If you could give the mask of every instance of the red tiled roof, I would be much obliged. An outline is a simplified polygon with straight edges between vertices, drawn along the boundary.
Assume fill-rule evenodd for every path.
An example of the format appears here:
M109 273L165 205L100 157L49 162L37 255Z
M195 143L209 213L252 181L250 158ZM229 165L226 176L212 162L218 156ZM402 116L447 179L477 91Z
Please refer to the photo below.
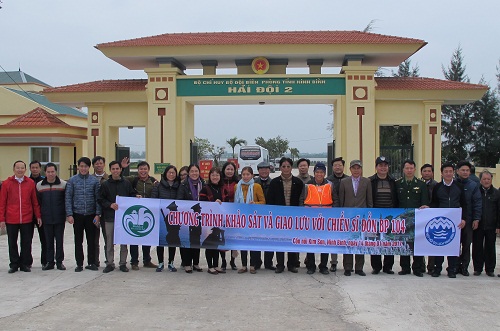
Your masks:
M370 33L358 31L279 31L277 32L216 32L194 33L182 33L164 34L153 36L98 44L95 48L108 47L149 46L177 46L200 45L239 45L262 44L416 44L427 44L423 40Z
M130 80L104 80L84 83L44 89L43 93L60 92L101 92L124 91L141 91L146 89L145 86L147 83L147 79L132 79Z
M29 112L20 116L13 120L3 125L5 127L19 127L26 126L49 127L70 127L70 125L51 114L41 107L37 107Z
M484 85L452 81L421 77L377 77L375 80L377 84L376 90L485 90L489 88Z

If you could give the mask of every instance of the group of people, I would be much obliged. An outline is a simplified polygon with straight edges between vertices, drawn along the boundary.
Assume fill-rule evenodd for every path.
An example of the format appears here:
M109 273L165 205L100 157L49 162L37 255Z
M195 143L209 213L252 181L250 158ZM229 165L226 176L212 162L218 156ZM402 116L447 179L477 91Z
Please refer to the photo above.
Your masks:
M30 163L30 177L26 176L26 163L17 160L13 166L14 175L3 181L0 196L0 227L7 227L10 263L9 274L18 271L30 272L33 262L31 247L35 226L38 230L41 244L41 262L43 270L65 270L63 240L66 221L73 225L76 264L75 272L99 269L100 235L104 237L105 266L103 273L114 271L114 214L117 209L116 196L202 201L330 208L335 207L376 208L462 208L461 228L461 255L448 257L447 276L454 279L458 273L468 277L471 257L471 244L474 275L479 276L484 271L493 278L496 260L495 244L496 234L500 232L500 192L492 186L492 174L485 169L478 178L471 172L472 166L467 160L457 164L445 163L441 166L441 182L435 182L433 165L425 164L420 168L422 179L416 177L416 163L411 160L404 160L402 178L396 180L389 173L390 161L382 155L375 160L375 175L363 178L363 163L359 160L352 160L349 165L351 176L345 175L345 161L340 156L332 161L332 176L326 177L327 169L324 163L315 163L313 177L309 173L310 161L304 158L297 161L299 176L292 176L293 160L284 156L279 163L280 176L270 179L270 164L263 162L258 165L258 174L254 174L251 167L242 168L240 178L235 163L226 162L221 169L215 167L210 169L207 182L200 177L200 168L195 164L178 169L172 165L167 166L159 181L149 175L150 167L146 161L139 162L136 176L122 176L122 169L129 166L129 159L109 162L109 175L105 170L105 159L99 155L91 159L83 157L77 161L78 173L65 182L57 176L57 166L53 163L44 164L45 177L41 176L42 165L37 160ZM255 273L263 266L280 274L286 269L297 274L300 261L299 252L288 252L285 263L285 252L276 252L276 267L273 263L275 252L264 252L263 257L260 251L230 251L229 267L239 273ZM400 256L400 275L412 274L422 278L425 272L435 277L440 277L444 260L442 256L428 257L427 267L423 256L405 256ZM304 261L308 274L337 272L338 254L320 253L320 262L317 267L314 253L307 253ZM209 274L226 273L227 264L226 251L206 247L205 254ZM186 273L200 272L200 249L180 247L181 266ZM364 277L365 255L343 254L344 275L349 277L353 273ZM139 270L139 247L135 245L120 245L119 270L128 273L127 258L130 249L132 270ZM370 255L372 274L393 274L394 255ZM152 262L150 246L142 246L143 266L161 272L165 267L163 246L156 247L158 266ZM170 240L167 233L168 257L166 265L169 271L175 272L174 260L178 243ZM200 241L201 227L189 228L190 239ZM84 235L87 243L87 264L84 268ZM241 255L241 268L236 267L236 258ZM180 230L170 228L167 221L167 232ZM19 253L18 240L19 233L21 238ZM94 173L89 173L92 165ZM223 232L217 236L224 238ZM199 241L196 246L203 247Z

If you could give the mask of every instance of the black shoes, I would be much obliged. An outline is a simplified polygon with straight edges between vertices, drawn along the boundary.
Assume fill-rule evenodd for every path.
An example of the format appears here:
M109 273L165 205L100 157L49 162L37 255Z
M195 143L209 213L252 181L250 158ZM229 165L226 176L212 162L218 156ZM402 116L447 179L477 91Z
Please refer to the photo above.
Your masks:
M285 268L279 267L278 266L275 270L275 273L283 273L284 269Z
M290 267L292 268L288 268L288 272L289 271L293 273L298 273L298 269L295 267Z
M47 271L45 270L50 270L54 269L55 265L52 263L49 263L45 264L42 268L42 270Z
M319 272L324 275L328 275L329 273L328 268L323 268L322 270L321 268Z
M330 272L336 272L337 270L337 265L336 264L332 264L330 268Z
M440 272L438 272L434 270L431 275L433 277L439 277L440 276Z
M31 268L27 266L22 266L18 269L21 271L26 272L31 272Z
M75 268L75 272L79 272L83 271L83 267L82 266L78 266Z
M411 271L409 270L402 270L398 272L398 275L406 275L411 274Z
M372 270L372 272L371 273L375 275L380 273L380 270L374 270L376 269Z
M9 275L10 274L14 273L18 271L18 270L17 266L16 268L12 267L8 270Z
M356 274L360 276L366 276L366 273L364 271L360 270L356 270L355 273Z
M389 269L387 270L383 270L384 273L392 275L393 273L394 275L394 271Z
M119 270L123 272L129 272L129 268L126 267L126 265L120 265Z
M418 277L423 277L423 273L419 271L414 271L413 274Z
M315 270L311 269L308 269L307 272L307 274L311 275L315 273Z
M464 276L468 277L470 275L467 269L462 269L461 275L462 274Z
M114 266L108 265L104 268L103 273L108 273L114 270L116 268L112 267Z
M480 271L474 271L473 274L475 276L480 276L482 272Z
M448 272L448 277L451 278L456 278L456 274L453 272Z
M272 266L265 266L265 269L272 270L272 271L276 270L276 267L275 267L271 265Z
M344 273L345 276L351 276L351 270L345 270Z
M232 259L231 257L230 264L232 270L237 270L237 268L234 261L235 261L233 257Z
M494 272L486 272L486 275L490 277L495 277L495 276Z
M85 265L85 269L91 270L93 271L97 271L98 269L98 268L95 264L91 264L86 266Z
M66 271L66 268L63 263L58 263L57 265L57 269L60 270L64 271L65 269Z

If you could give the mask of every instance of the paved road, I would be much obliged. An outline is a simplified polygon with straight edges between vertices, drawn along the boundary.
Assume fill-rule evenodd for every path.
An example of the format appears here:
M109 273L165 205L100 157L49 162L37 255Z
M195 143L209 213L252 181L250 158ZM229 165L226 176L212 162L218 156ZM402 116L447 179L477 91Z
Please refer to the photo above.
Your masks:
M92 271L75 272L72 226L66 228L66 271L42 271L39 262L39 245L36 235L34 241L35 263L31 273L8 274L7 236L0 236L0 326L0 330L120 330L143 329L190 330L194 329L223 330L233 329L240 330L406 330L425 329L445 330L500 329L500 317L498 313L498 299L500 295L500 277L490 278L484 275L449 279L444 275L439 278L391 275L343 276L342 270L331 275L307 275L303 266L296 275L288 272L281 274L262 269L255 275L241 274L231 271L224 275L211 275L205 272L188 274L182 271L156 273L152 268L126 273L115 271L108 274ZM365 271L371 271L368 255ZM397 257L395 271L399 270ZM203 257L202 267L207 270ZM157 255L153 249L153 261ZM181 260L177 255L176 264Z

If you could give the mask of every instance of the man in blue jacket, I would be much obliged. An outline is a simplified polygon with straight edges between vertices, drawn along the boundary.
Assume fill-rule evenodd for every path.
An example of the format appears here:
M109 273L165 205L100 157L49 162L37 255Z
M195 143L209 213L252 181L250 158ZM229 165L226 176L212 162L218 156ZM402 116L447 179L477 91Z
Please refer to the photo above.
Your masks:
M66 216L68 223L73 224L74 228L75 252L75 257L77 264L74 272L79 272L83 271L84 252L83 251L83 237L85 232L87 243L87 259L88 265L84 268L95 271L99 269L96 264L95 251L95 233L98 229L100 222L101 212L101 208L97 201L99 186L99 181L95 176L91 176L89 172L91 161L88 157L82 157L77 161L78 169L78 173L70 178L67 183L65 195Z
M466 225L461 233L461 253L457 273L460 273L464 276L469 276L468 268L470 263L471 257L470 249L474 232L478 227L482 212L482 199L478 183L470 179L471 170L472 166L470 162L463 160L457 163L457 181L463 185L467 207L466 219Z

